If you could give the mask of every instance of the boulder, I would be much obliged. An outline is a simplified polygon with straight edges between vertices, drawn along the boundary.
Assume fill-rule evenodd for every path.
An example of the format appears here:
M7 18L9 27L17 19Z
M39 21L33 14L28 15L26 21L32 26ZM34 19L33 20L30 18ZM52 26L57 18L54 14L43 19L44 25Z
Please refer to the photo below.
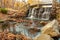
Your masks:
M41 35L35 38L34 40L53 40L50 36L50 35L45 34L41 34Z
M41 29L41 33L44 34L50 35L52 37L58 36L59 33L58 24L57 20L54 20L52 21L46 25Z

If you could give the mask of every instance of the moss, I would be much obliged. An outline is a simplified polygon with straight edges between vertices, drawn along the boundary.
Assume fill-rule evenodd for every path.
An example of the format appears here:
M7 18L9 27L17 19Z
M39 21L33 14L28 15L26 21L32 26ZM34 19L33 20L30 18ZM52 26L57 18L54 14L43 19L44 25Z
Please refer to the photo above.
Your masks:
M4 14L7 14L8 10L4 8L0 8L0 12Z
M5 21L0 20L0 23L3 23Z

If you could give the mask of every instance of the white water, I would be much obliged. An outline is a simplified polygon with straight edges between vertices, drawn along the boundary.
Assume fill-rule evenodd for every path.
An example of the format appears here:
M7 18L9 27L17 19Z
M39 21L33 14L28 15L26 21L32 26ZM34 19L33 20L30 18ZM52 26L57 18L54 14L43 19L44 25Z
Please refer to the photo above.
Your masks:
M30 17L28 18L33 19L34 17L34 13L35 7L34 9L33 7L32 12L30 8L29 13Z
M49 19L50 13L46 7L45 10L43 14L42 15L42 19L50 20Z

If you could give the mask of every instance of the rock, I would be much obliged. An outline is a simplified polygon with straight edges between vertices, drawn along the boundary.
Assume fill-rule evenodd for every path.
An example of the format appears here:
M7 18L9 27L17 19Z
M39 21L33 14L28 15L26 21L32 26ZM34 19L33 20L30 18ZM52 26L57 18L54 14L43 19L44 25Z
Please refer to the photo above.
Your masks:
M53 40L49 35L45 34L41 34L41 35L35 38L34 40Z
M54 37L58 35L59 33L58 26L58 22L55 20L52 21L46 25L41 29L42 34L47 34L51 36L52 37Z

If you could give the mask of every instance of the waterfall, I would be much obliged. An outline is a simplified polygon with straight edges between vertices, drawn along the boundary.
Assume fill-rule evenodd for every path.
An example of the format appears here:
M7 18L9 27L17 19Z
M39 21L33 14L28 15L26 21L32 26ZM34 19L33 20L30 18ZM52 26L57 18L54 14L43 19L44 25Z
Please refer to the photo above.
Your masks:
M30 8L29 15L30 17L28 18L32 18L30 19L34 18L34 14L35 10L34 12L35 8L33 8L31 12L31 10Z
M46 7L45 10L43 14L42 15L42 19L50 20L49 19L49 17L50 13L48 9Z

